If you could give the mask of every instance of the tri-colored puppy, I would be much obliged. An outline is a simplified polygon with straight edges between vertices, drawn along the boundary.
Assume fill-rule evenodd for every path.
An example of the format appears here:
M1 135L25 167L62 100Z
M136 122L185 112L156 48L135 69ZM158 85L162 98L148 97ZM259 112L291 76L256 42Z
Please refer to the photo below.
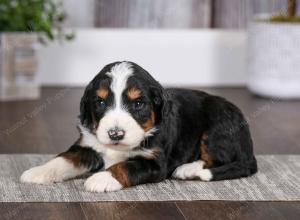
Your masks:
M101 71L88 85L81 100L80 109L80 138L65 152L43 165L29 169L22 174L21 181L42 184L47 184L66 180L88 172L96 172L84 182L86 190L95 192L114 191L140 184L158 182L170 177L184 180L189 179L199 179L203 181L211 181L247 177L257 172L257 164L253 153L252 142L248 126L240 110L235 106L222 98L198 91L179 89L165 89L145 70L133 62L115 62L104 67Z

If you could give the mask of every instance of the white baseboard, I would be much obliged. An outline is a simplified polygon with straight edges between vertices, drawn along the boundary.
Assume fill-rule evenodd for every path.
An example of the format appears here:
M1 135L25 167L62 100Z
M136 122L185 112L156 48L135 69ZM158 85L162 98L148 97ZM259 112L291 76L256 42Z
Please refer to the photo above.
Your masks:
M111 62L122 60L129 60L137 63L147 70L159 81L165 85L178 86L213 86L244 85L246 78L246 33L242 31L214 30L144 30L126 29L122 30L110 29L80 29L76 31L76 40L62 44L56 43L49 44L46 48L41 48L39 52L40 65L39 68L39 80L42 85L55 85L82 86L87 84L99 71L103 66Z

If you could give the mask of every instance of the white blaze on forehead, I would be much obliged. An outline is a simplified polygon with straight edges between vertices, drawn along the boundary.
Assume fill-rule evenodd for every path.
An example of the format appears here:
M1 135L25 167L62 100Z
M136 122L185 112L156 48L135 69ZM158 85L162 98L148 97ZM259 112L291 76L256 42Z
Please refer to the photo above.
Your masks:
M102 146L114 148L116 149L114 150L127 151L134 148L138 146L144 138L151 134L146 133L138 123L122 104L122 95L125 90L127 86L127 82L129 77L133 75L133 69L131 64L127 62L124 62L114 65L110 71L106 73L112 80L110 87L112 92L114 95L114 104L113 108L109 109L101 119L98 125L96 132L96 136ZM124 138L119 142L118 146L114 145L114 144L108 134L109 130L116 127L121 128L125 133Z
M112 78L111 89L114 94L115 98L115 108L117 109L121 109L122 98L122 94L126 87L127 81L129 77L133 74L133 71L131 67L131 64L127 62L123 62L121 63L116 65L112 67L111 71L106 74Z

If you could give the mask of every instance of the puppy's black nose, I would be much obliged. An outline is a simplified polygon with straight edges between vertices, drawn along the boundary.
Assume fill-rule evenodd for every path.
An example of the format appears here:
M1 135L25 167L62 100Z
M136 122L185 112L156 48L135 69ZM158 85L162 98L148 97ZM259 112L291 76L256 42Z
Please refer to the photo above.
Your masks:
M122 140L123 139L125 135L125 131L117 127L114 128L109 130L108 133L109 136L111 140L116 141Z

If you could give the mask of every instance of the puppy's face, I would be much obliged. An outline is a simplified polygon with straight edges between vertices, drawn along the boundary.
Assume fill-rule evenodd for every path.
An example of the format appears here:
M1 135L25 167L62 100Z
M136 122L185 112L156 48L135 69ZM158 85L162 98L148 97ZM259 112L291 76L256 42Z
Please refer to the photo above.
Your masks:
M160 111L162 103L162 88L148 73L136 64L127 62L117 62L106 66L92 81L87 87L81 102L81 112L80 116L81 122L84 126L89 128L96 136L100 143L107 147L118 150L127 151L139 146L142 141L147 137L152 135L156 130L155 126L160 116Z

